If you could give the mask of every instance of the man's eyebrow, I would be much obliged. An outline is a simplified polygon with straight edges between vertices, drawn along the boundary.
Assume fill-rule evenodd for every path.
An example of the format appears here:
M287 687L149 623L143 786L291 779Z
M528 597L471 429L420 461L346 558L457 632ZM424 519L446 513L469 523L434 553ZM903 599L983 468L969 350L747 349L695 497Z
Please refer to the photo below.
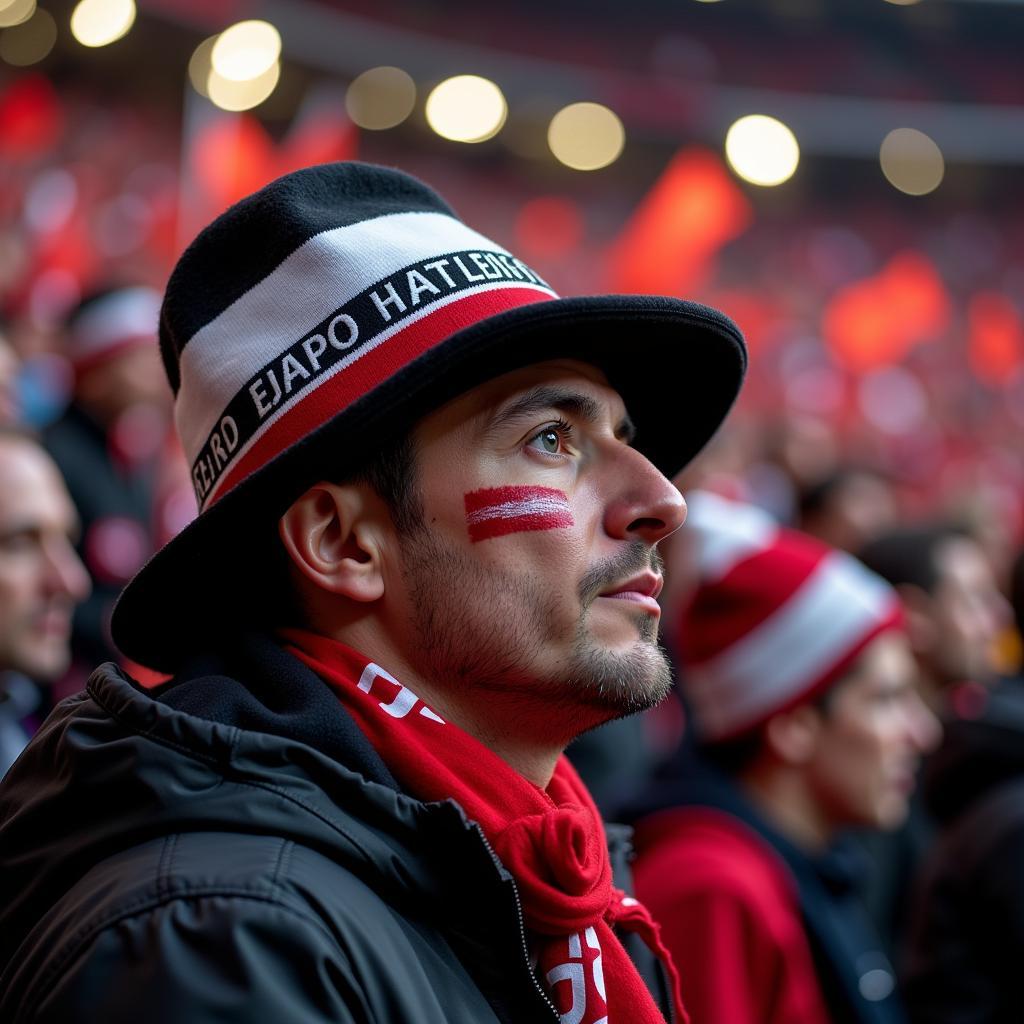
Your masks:
M489 426L493 429L513 420L553 408L593 424L599 423L603 418L604 406L591 396L567 387L541 385L531 389L497 410L491 419ZM635 435L635 427L628 415L624 415L614 432L617 439L630 444Z

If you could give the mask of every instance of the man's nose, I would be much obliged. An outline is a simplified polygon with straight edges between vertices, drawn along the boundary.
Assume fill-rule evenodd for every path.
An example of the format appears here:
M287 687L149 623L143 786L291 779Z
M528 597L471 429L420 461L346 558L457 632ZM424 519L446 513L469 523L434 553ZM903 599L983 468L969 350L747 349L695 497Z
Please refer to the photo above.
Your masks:
M942 738L942 726L938 718L916 691L912 695L907 711L907 730L915 750L922 754L929 753L937 748Z
M91 591L91 580L86 569L74 548L67 539L59 538L52 541L47 550L47 581L51 594L64 596L77 603L85 599Z
M686 516L686 503L681 493L645 456L635 449L623 446L609 469L610 478L609 487L613 497L606 507L605 528L609 535L621 539L640 540L652 546L682 526Z

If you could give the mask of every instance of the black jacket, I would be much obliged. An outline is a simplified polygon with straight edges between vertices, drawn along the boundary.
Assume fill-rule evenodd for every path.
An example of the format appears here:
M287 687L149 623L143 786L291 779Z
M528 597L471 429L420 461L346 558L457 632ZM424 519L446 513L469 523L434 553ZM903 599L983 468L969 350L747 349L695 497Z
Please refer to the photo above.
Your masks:
M1024 1019L1024 842L1024 680L1006 680L987 693L963 688L949 703L961 712L947 720L942 747L930 758L924 781L925 798L940 827L939 838L927 861L911 924L905 986L908 1007L914 1024L1020 1024Z
M711 807L730 815L758 833L778 854L795 881L799 894L801 914L823 995L833 1024L902 1024L907 1020L895 989L895 973L865 912L859 890L864 867L859 848L845 841L837 844L824 854L813 858L773 828L730 779L689 751L672 770L672 777L661 780L627 816L634 821L660 810L680 806Z
M323 682L267 639L251 638L229 661L209 659L153 695L140 690L109 664L92 675L86 692L59 704L0 787L0 1015L3 1022L247 1022L415 1024L558 1020L531 968L516 887L476 825L451 801L425 804L403 795L384 764ZM626 944L653 987L664 985L651 960Z

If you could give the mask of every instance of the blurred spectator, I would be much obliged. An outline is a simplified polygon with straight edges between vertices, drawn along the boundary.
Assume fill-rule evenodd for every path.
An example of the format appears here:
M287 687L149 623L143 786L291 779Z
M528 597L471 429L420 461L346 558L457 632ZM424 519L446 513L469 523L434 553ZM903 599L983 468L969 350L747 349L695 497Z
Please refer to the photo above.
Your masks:
M866 544L859 553L866 565L897 588L906 609L908 634L918 667L918 682L922 697L941 718L949 713L949 697L956 685L970 681L972 686L990 683L994 677L993 662L994 648L1008 614L1007 603L997 588L990 566L979 545L970 536L947 524L921 524L893 528ZM872 864L864 895L876 925L890 949L897 951L903 946L913 885L925 856L934 841L934 823L919 797L914 797L907 822L892 834L862 836L862 844Z
M913 664L896 592L845 554L780 526L758 509L699 492L689 498L690 555L699 567L699 584L683 614L679 637L684 689L698 732L698 753L679 776L655 792L637 824L636 891L659 919L682 976L683 994L697 1024L814 1024L818 1022L896 1022L904 1019L896 994L894 973L858 901L854 853L837 841L840 830L852 824L891 829L904 819L919 757L938 740L938 724L915 690Z
M906 976L907 1005L915 1024L996 1023L1024 1021L1024 977L1019 969L1024 950L1024 731L1024 679L1019 675L984 689L971 682L951 689L945 739L925 772L924 798L939 827L941 836L928 858L911 926ZM1024 635L1024 551L1014 565L1013 608L1018 630Z
M896 528L876 537L862 548L858 555L867 566L897 588L907 611L908 634L919 665L924 697L934 709L942 711L951 685L969 680L984 682L992 678L994 647L1009 616L1008 604L998 588L989 564L976 540L950 526L926 524Z
M67 325L66 352L74 370L73 400L63 417L47 430L44 441L63 473L82 522L82 535L79 551L95 585L91 598L75 613L73 651L81 675L117 654L109 637L108 624L112 607L122 586L155 550L153 494L169 427L170 394L161 368L156 338L160 296L152 289L139 287L107 290L86 298L72 314ZM68 688L80 686L81 678L71 678Z
M41 703L37 684L49 684L67 670L70 659L71 614L76 603L82 601L89 592L89 579L73 547L72 538L78 522L67 491L52 460L32 437L13 428L0 426L0 776L7 770L29 737L25 721Z
M870 540L895 526L898 521L897 503L891 487L885 479L872 471L850 466L841 466L804 488L799 499L799 528L830 546L855 553Z

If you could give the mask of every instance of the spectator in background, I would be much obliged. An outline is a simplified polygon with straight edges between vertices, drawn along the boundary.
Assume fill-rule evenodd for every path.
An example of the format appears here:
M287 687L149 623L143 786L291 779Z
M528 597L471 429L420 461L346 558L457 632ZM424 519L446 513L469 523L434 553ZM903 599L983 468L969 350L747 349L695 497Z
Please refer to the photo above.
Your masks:
M923 696L937 713L943 712L951 686L969 681L983 683L992 680L994 647L1010 615L1006 600L999 590L988 561L975 539L949 525L924 524L895 528L868 542L857 554L866 565L897 588L906 609L908 634L918 663Z
M65 672L70 660L69 646L73 608L89 593L89 579L72 545L78 517L52 459L31 436L10 427L0 426L0 776L6 771L27 741L30 728L24 721L41 703L37 684L48 684Z
M1020 967L1024 954L1024 742L1024 673L1020 668L1016 677L1003 679L986 689L968 685L950 689L946 729L942 746L930 760L924 775L924 800L939 829L938 841L926 857L922 883L911 918L906 966L906 999L913 1024L1017 1024L1024 1019L1024 976ZM1011 595L1017 632L1024 637L1024 551L1013 567Z
M691 496L686 535L699 578L678 633L682 680L697 735L698 753L680 776L656 790L637 824L636 890L659 920L681 975L683 992L696 1024L810 1024L902 1021L892 969L873 934L855 891L856 866L837 838L851 824L891 829L904 819L919 757L938 740L938 724L915 690L913 665L896 592L849 556L778 525L760 510L700 492Z
M825 476L804 487L799 496L797 526L804 532L816 537L829 546L856 553L870 540L895 526L898 520L897 504L889 483L881 476L869 470L850 466L840 466Z
M922 697L941 719L949 714L949 697L957 686L980 690L994 679L992 655L1008 613L1006 601L997 588L989 563L977 542L949 524L917 524L890 529L866 544L858 554L866 565L898 589L906 611L907 632L918 668L917 677ZM866 904L890 951L899 955L904 944L911 894L922 862L934 839L934 825L918 794L903 827L888 834L861 836L862 844L873 865L865 889Z
M61 469L81 519L82 531L79 552L95 584L91 597L76 612L73 635L73 654L78 667L67 688L76 689L95 665L117 655L109 634L110 613L120 588L155 550L153 497L159 461L169 426L170 394L161 366L156 338L160 296L148 287L111 288L87 297L68 318L65 349L74 370L73 400L63 417L47 430L44 441Z

